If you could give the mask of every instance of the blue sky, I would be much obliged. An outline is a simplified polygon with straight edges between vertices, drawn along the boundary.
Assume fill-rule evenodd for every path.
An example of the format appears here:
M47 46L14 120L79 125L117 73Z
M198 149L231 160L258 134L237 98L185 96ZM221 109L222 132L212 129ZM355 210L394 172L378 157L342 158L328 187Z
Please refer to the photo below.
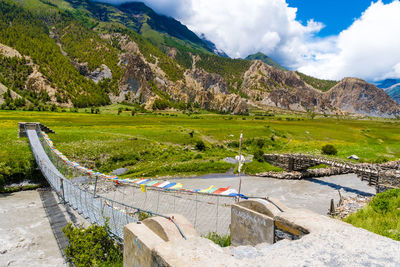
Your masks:
M297 19L303 23L305 23L310 19L314 19L315 21L322 22L325 26L316 36L325 37L331 35L337 35L343 30L349 27L353 23L355 19L360 17L362 13L371 5L372 0L299 0L287 0L289 6L297 8ZM382 0L383 3L387 4L393 1L390 0Z

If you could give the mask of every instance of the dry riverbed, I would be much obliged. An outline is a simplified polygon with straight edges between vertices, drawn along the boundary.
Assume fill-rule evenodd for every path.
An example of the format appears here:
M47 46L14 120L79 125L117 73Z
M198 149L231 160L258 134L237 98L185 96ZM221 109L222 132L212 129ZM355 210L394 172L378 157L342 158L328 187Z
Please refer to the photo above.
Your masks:
M82 223L81 219L76 217L74 213L67 211L62 205L58 205L58 200L53 192L49 191L36 191L25 191L8 194L0 194L0 266L66 266L65 262L60 250L53 231L60 236L60 230L62 225L70 221L78 223ZM52 212L50 221L46 213L45 206ZM59 243L63 241L60 237Z

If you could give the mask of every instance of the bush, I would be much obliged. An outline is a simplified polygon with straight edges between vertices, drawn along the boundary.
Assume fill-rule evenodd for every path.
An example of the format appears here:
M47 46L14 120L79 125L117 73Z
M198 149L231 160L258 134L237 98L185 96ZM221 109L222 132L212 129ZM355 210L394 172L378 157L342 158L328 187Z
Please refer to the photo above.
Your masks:
M152 217L152 214L148 213L149 212L140 211L138 214L138 220L141 221L142 221L148 218Z
M397 189L393 190L389 190L379 194L375 197L372 200L370 204L374 211L378 213L386 213L389 211L394 211L399 208L400 202L400 189Z
M209 234L204 237L212 241L216 244L222 247L227 247L231 245L230 233L229 235L220 235L215 232L210 232Z
M337 150L333 145L329 144L328 144L322 147L322 154L329 155L335 155L337 154Z
M200 151L205 151L206 149L205 143L202 141L200 140L196 142L195 148Z
M259 149L255 151L254 156L254 160L257 160L258 162L262 162L264 161L263 154L264 156L264 152L260 149Z
M120 247L109 237L108 230L108 225L104 226L92 225L86 229L74 227L71 223L62 229L69 241L69 244L65 250L66 255L68 260L72 261L75 266L89 266L110 265L121 264L123 257Z

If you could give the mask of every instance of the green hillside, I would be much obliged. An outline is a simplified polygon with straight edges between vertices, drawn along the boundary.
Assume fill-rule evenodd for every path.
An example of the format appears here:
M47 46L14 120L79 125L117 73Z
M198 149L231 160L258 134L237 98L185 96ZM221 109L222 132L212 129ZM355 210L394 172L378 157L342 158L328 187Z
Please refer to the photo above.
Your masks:
M245 58L248 60L260 60L267 64L271 66L285 71L286 69L280 65L276 62L266 55L260 52L258 52L258 53L250 55Z
M49 37L49 27L33 13L29 12L9 1L0 1L0 42L16 49L25 56L29 56L35 64L40 66L39 71L45 75L54 87L58 88L59 100L60 103L66 102L68 98L77 106L104 105L110 102L106 91L98 85L82 76L65 56L61 52L55 41ZM51 18L55 21L63 20L66 15L62 14Z
M324 92L328 91L338 83L338 81L330 80L326 80L320 79L310 76L304 74L300 72L296 71L296 72L300 77L303 81L314 87L316 89L320 90Z

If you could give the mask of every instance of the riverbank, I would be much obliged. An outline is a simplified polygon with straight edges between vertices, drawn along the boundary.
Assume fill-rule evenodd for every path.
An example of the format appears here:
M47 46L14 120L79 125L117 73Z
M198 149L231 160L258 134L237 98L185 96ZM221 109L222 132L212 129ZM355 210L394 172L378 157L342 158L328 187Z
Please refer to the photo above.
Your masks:
M63 206L58 204L58 200L53 192L46 189L24 191L7 194L0 194L0 266L67 266L61 253L57 239L61 239L58 235L60 228L65 223L72 222L76 224L84 223L84 221L73 212ZM51 214L44 208L51 209Z

